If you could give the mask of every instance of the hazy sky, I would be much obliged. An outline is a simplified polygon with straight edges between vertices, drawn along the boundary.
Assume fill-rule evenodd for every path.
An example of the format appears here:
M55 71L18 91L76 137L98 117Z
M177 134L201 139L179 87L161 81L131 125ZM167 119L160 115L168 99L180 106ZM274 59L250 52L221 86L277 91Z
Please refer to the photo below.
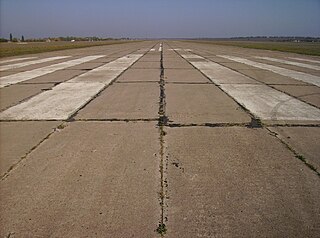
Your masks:
M149 37L153 38L168 37L221 37L244 36L256 36L260 35L273 36L320 36L320 0L0 0L0 36L8 39L10 33L17 37L23 35L27 38L33 37L68 36L133 37Z

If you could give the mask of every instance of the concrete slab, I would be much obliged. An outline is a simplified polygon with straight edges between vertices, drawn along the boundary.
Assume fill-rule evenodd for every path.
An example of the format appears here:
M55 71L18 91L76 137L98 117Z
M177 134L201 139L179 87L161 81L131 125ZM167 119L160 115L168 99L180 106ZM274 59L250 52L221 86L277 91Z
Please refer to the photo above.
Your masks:
M11 167L16 165L21 159L24 156L28 153L52 132L61 122L37 122L39 123L31 122L0 122L0 139L1 143L0 158L0 176L2 177Z
M164 73L165 77L165 81L171 83L171 82L180 83L209 83L210 81L197 70L195 69L166 69Z
M275 62L291 65L297 66L310 69L316 70L320 70L320 66L313 65L304 63L300 63L298 62L292 61L281 59L274 58L270 57L254 57L258 59L263 59L263 60Z
M102 62L87 62L89 63L84 63L74 66L68 68L68 69L75 70L90 70L98 67L104 65L102 64L106 64Z
M10 108L0 113L0 120L66 120L75 112L81 107L89 101L101 90L106 86L101 83L62 83L57 86L55 86L52 90L41 93L24 102Z
M253 60L258 62L261 63L271 65L280 68L282 68L295 71L304 73L316 76L320 76L320 72L318 70L314 69L309 69L304 67L291 65L289 64L281 63L267 60L263 59L255 58ZM270 58L268 57L263 57L266 58Z
M289 57L287 58L292 59L300 61L309 62L313 63L320 64L320 60L316 60L303 58L293 57Z
M55 85L53 84L42 84L28 85L22 84L24 85L15 84L17 85L12 85L8 87L2 88L0 90L0 110L3 110L11 106L13 106L26 99L33 96L38 94L46 90L50 89Z
M316 86L302 85L270 85L278 90L286 93L295 97L296 97L301 100L309 103L319 108L320 108L320 88Z
M140 82L146 81L150 81L159 82L160 78L160 69L137 69L130 68L120 76L117 80L117 82L129 82L142 81Z
M36 59L38 57L24 57L20 58L15 58L11 59L3 60L0 61L0 64L13 63L11 62L23 61L32 59Z
M65 59L71 56L56 56L54 57L45 58L41 59L33 60L25 62L17 63L8 65L4 65L0 66L0 71L10 70L23 67L26 66L47 62L48 62L61 59Z
M236 70L243 69L251 70L255 70L258 68L252 67L252 66L241 63L233 62L220 62L218 63L226 67Z
M114 237L157 237L156 229L160 218L161 211L158 198L160 189L159 161L157 155L159 151L158 130L153 123L139 123L73 122L61 131L55 133L28 156L14 172L1 182L0 223L2 228L0 232L1 238L13 232L15 237L45 237L49 234L53 237L103 237L107 236Z
M320 182L319 177L292 154L282 143L262 129L251 129L238 127L220 128L188 127L190 128L167 128L165 140L168 147L168 168L166 172L167 182L167 211L168 217L166 237L253 237L257 236L262 237L318 237L320 222Z
M320 127L269 127L268 129L274 132L292 148L299 154L303 156L309 164L313 165L320 172Z
M51 73L56 72L54 71L61 70L67 68L90 61L98 58L103 56L100 55L97 55L93 56L89 56L64 62L32 70L18 73L16 74L3 77L0 78L0 88L3 87L14 84L32 79L38 77Z
M84 108L80 110L75 119L89 119L154 119L158 118L159 102L159 98L160 92L158 83L121 83L117 84L114 84L101 93L98 97L91 102Z
M164 64L164 68L167 69L193 69L194 67L186 61L178 60L180 61L175 60L173 61L166 61Z
M306 121L315 122L320 122L320 109L309 105L301 101L290 96L265 85L239 84L225 84L220 86L225 92L246 108L252 113L259 118L266 121L281 121L288 123L298 121L302 123Z
M166 100L166 113L169 118L170 122L182 124L224 123L245 123L250 122L250 117L229 97L218 88L212 84L205 85L197 84L189 85L191 84L168 84L165 86Z
M252 66L270 71L284 76L290 77L294 79L308 83L313 85L320 86L320 77L296 71L278 67L273 65L265 64L253 61L243 58L232 56L224 55L220 55L220 57L222 57L242 63L247 64Z
M24 84L28 84L49 83L59 83L67 81L75 77L85 73L89 71L85 70L77 70L66 69L62 70L59 70L52 73L51 73L25 81L21 82ZM12 87L13 85L9 86Z
M160 61L150 61L146 62L146 61L141 62L139 61L135 63L131 68L144 69L160 69Z
M213 82L218 85L225 84L259 84L259 82L243 75L237 72L219 64L211 61L201 61L201 62L192 60L193 55L183 55L183 57L187 59L190 63L204 74Z
M160 54L158 53L157 55L153 55L147 54L142 57L141 58L139 61L140 62L158 62L160 65Z
M240 73L255 79L256 80L266 84L289 84L304 85L308 85L307 83L284 76L265 70L259 69L252 70L250 69L238 69L237 71Z

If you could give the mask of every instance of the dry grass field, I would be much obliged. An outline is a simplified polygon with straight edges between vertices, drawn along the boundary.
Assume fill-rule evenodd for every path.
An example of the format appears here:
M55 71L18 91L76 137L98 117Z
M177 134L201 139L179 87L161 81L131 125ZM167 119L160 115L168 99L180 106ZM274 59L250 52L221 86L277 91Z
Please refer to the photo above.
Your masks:
M208 44L212 44L230 46L236 46L246 48L260 49L278 51L296 53L300 54L311 55L320 56L320 42L269 42L247 41L193 41L195 42Z

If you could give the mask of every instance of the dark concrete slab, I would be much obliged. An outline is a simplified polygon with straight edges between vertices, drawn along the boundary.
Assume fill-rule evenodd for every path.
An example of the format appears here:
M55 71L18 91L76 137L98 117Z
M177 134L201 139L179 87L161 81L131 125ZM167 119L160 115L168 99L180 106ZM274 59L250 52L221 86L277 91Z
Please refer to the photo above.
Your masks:
M158 83L122 83L114 84L101 93L102 94L88 104L85 108L80 111L76 117L76 119L123 119L121 120L130 119L154 119L158 118L159 102L160 89Z
M54 130L61 122L0 122L0 156L0 171L1 177L21 160L22 157L32 150L32 148L36 146Z
M148 69L160 69L160 61L139 61L132 65L131 68Z
M11 233L18 237L91 237L157 237L156 229L160 218L160 207L158 197L160 186L159 161L157 157L159 151L158 132L155 123L142 123L74 122L60 131L55 133L28 156L17 169L1 182L0 220L1 228L0 235L4 237Z
M320 127L269 127L270 130L274 132L291 147L298 153L304 157L306 161L315 167L320 172Z
M53 84L33 84L35 85L27 84L14 84L16 85L11 85L8 87L0 88L0 110L3 110L11 106L13 106L17 104L23 100L33 96L46 90L52 89L51 88L55 85Z
M173 82L176 83L209 83L210 81L197 70L195 69L166 69L164 74L165 76L165 81L169 83Z
M143 82L144 81L148 81L159 82L160 78L160 69L135 69L131 68L126 71L118 78L116 82L132 82L139 81Z
M318 237L320 224L320 182L319 177L299 160L276 138L270 135L263 129L252 129L236 127L228 128L190 128L168 128L165 140L168 146L167 193L167 237L307 237Z
M164 68L167 69L194 69L194 67L186 61L178 60L180 61L173 60L175 61L166 61L164 64Z
M193 123L197 124L208 123L245 123L250 122L250 118L247 113L242 110L236 103L216 86L212 84L178 84L168 84L165 86L166 98L166 113L170 120L176 123L188 124Z
M317 107L320 107L320 88L316 86L302 85L270 85L280 91L281 91L298 98L313 105Z

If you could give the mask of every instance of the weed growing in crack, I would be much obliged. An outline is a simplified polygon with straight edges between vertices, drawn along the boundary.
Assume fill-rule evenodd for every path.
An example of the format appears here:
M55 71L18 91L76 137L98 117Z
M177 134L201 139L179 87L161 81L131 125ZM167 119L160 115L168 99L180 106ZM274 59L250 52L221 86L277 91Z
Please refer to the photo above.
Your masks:
M65 124L61 124L56 128L60 130L61 130L65 128L67 125Z
M159 234L164 235L166 233L167 229L165 224L164 223L160 223L157 229L156 230Z

